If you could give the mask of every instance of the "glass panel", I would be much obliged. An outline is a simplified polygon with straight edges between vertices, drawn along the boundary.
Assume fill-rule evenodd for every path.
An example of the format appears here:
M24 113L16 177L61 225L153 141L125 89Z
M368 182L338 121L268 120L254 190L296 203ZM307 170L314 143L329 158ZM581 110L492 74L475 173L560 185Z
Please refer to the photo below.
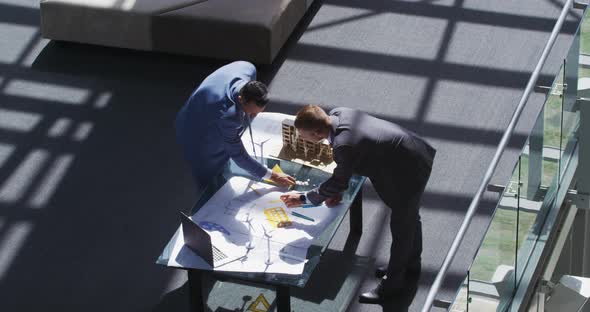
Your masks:
M562 66L548 95L546 103L533 128L521 159L520 175L523 182L521 186L522 189L518 209L518 219L516 275L516 283L520 283L524 275L528 261L539 237L546 216L552 206L544 203L547 199L547 191L551 192L551 186L556 189L561 155L561 145L562 113L565 96L561 96L564 91L563 81L565 66Z
M557 79L547 99L546 105L541 111L533 127L520 159L520 173L521 187L518 210L517 254L516 277L517 282L521 280L524 270L525 261L530 256L536 235L530 235L539 211L543 203L547 189L557 172L558 161L555 157L559 156L555 148L551 148L550 145L557 127L556 123L560 123L560 118L553 117L558 107L559 102L554 94L559 84ZM549 104L555 107L549 108Z
M469 285L470 289L470 296L473 300L468 304L471 311L486 311L503 305L505 300L510 299L515 289L514 271L516 260L517 216L520 187L519 170L520 160L514 169L512 177L502 196L482 244L476 256L470 271Z
M548 241L549 235L555 231L555 227L558 226L557 217L575 172L578 160L575 152L571 160L567 165L563 179L562 184L558 185L557 174L554 178L546 193L543 203L531 228L523 245L519 250L517 267L523 268L524 272L521 278L517 292L512 303L513 308L518 308L521 304L525 304L526 292L527 287L532 283L536 283L538 276L535 275L535 268L540 264L540 260ZM520 255L525 251L528 257Z
M586 55L590 55L590 25L589 18L590 12L589 10L585 10L585 11L582 22L581 21L580 36L580 55L584 56ZM584 62L580 62L583 67ZM590 77L589 75L584 76L586 77Z
M543 118L537 120L527 144L528 154L522 157L521 175L523 179L523 189L519 207L519 224L518 239L519 249L517 257L517 282L521 281L529 263L533 251L543 233L541 232L548 214L554 209L558 209L560 204L550 200L551 196L558 190L575 142L575 134L579 120L577 109L580 39L578 31L574 38L566 59L555 82L552 87L541 115Z
M555 154L550 156L555 159L559 159L559 149L561 145L561 125L562 109L563 99L562 101L563 84L564 68L562 67L552 86L544 108L544 114L545 118L544 123L543 142L544 148L549 149Z
M536 196L524 196L525 192L523 190L523 195L520 201L519 208L519 215L518 246L516 270L517 274L517 290L521 285L525 285L530 282L530 277L525 277L528 271L530 274L529 260L538 256L533 255L543 227L544 226L547 214L553 206L552 202L545 202L546 199L550 199L552 195L541 192L537 193ZM524 171L532 168L529 166L521 166L521 175L525 175ZM555 182L550 189L553 193L556 187ZM553 176L556 182L556 172L553 170ZM551 177L543 176L545 181ZM514 304L513 308L518 307L519 303ZM545 163L551 160L544 160ZM537 264L532 264L533 267Z
M469 277L467 277L462 284L452 305L449 310L451 312L464 312L468 311L468 285Z
M543 136L545 115L543 108L538 116L521 155L521 166L520 170L521 180L521 198L525 198L529 200L535 200L543 195L543 185L547 186L549 182L543 175L548 172L543 170L545 167L544 163L545 159L543 154L545 150L543 144L544 134Z
M494 303L497 311L506 311L511 308L518 308L524 298L528 284L536 281L533 277L533 272L538 263L546 241L554 226L555 219L567 190L565 186L570 183L578 156L572 153L576 140L576 133L579 123L579 103L590 102L590 24L585 18L581 28L575 35L566 59L558 72L547 96L546 101L537 119L511 178L497 208L489 228L477 253L471 268L471 275L468 280L469 308L474 311L489 310ZM544 295L537 290L529 304L528 311L543 311ZM584 12L585 17L590 12Z
M578 90L578 81L580 69L579 65L580 55L580 34L578 31L574 37L564 65L565 86L563 95L562 116L562 125L561 144L560 148L562 155L560 162L560 180L565 170L567 161L569 161L575 142L575 133L577 129L579 121ZM587 77L581 82L586 84Z

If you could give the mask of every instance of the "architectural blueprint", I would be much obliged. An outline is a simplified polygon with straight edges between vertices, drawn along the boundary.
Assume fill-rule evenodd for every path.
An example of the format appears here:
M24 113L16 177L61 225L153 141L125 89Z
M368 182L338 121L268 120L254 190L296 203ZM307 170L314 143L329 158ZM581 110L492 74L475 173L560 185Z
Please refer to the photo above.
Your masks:
M223 271L246 272L260 272L290 274L301 274L306 261L305 257L312 240L322 234L338 214L340 206L329 208L325 206L310 208L287 208L279 198L287 189L253 181L243 177L233 177L191 218L210 234L214 246L236 260L213 269ZM184 255L180 251L185 242L182 237L172 253L178 255L170 259L182 264ZM295 216L291 212L297 212L313 219L313 221Z

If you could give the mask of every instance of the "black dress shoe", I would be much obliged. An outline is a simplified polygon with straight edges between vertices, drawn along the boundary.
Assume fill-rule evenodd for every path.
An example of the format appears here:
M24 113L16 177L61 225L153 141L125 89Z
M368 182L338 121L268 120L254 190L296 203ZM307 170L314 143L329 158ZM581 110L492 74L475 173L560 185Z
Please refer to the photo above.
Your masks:
M384 298L381 285L380 283L377 287L369 291L362 293L359 297L359 303L374 304L379 304L384 302L385 300L385 296Z
M374 304L381 304L387 302L395 302L400 300L404 298L405 294L405 289L386 290L383 286L382 282L380 282L377 287L369 291L362 293L359 297L359 303Z
M408 268L406 272L407 272L408 277L413 278L420 275L421 268L421 264L419 264ZM375 277L379 279L383 278L387 273L388 267L387 265L383 265L376 268L375 273Z

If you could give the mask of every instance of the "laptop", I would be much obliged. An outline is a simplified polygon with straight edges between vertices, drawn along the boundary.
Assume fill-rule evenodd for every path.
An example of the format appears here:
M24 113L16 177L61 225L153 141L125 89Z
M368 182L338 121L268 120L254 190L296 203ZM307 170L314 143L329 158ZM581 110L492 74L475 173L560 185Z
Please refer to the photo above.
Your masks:
M224 253L217 248L212 244L210 235L189 217L181 211L180 213L185 243L191 250L197 254L213 267L217 267L231 261L231 259Z

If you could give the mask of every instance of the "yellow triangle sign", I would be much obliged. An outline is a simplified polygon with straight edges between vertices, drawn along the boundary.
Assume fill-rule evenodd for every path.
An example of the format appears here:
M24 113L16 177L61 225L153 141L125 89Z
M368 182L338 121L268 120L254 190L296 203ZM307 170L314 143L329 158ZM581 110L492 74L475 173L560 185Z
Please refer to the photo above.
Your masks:
M247 310L247 311L256 312L267 312L270 306L270 305L263 295L264 294L260 294L256 299L255 301L250 304ZM262 307L258 306L262 305Z

